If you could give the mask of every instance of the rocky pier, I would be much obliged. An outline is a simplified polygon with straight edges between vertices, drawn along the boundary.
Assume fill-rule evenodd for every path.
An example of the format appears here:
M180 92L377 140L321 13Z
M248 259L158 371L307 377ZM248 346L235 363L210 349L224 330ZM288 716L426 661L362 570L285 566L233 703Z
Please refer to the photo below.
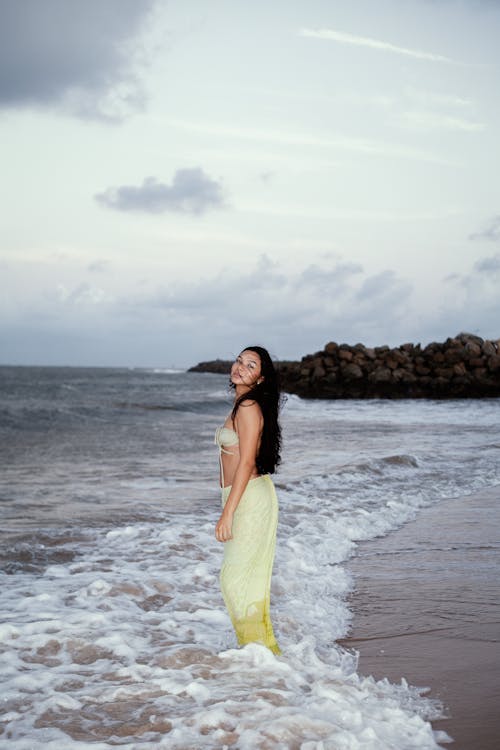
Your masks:
M371 348L359 343L352 345L329 342L322 351L304 356L300 362L279 365L283 389L305 398L437 398L500 397L500 341L485 340L472 334L462 333L441 343L433 342L422 348L420 344L406 343L394 348L385 345Z
M392 348L387 346L368 347L360 343L352 345L330 341L322 351L306 355L299 361L277 362L283 390L307 398L345 399L352 398L472 398L500 396L500 340L486 340L469 333L462 333L441 343L433 342L426 345L407 343ZM229 374L231 362L219 359L209 362L202 362L189 370L196 372L213 372Z

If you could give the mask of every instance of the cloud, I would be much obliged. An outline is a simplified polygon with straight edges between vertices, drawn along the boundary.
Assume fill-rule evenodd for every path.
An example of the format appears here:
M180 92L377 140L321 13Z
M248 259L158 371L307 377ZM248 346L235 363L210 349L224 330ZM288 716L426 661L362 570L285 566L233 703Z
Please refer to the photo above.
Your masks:
M466 99L455 94L429 91L424 89L418 89L411 86L406 86L404 92L405 96L409 99L415 102L420 106L423 105L428 107L437 105L440 106L452 107L461 109L473 107L474 103L473 99Z
M267 301L275 297L277 291L286 289L288 282L287 277L279 265L264 254L257 259L255 267L242 274L234 272L225 268L211 277L197 281L160 287L156 291L137 298L133 304L137 308L151 307L155 309L162 309L170 315L184 314L199 316L203 321L207 315L211 318L227 317L229 310L236 319L243 314L249 314L253 320L262 319L264 307L268 311Z
M334 336L361 340L369 338L373 344L384 338L387 316L391 318L391 336L398 336L398 322L409 315L412 285L389 270L373 276L366 276L358 264L342 261L334 263L315 264L293 271L264 255L245 273L228 268L212 276L183 284L172 284L128 301L130 319L139 319L149 308L156 320L176 330L204 331L208 319L210 323L211 346L216 346L217 339L239 337L243 339L265 338L280 356L295 356L329 340ZM360 289L372 290L360 299Z
M109 268L109 261L100 259L102 260L96 260L88 264L87 270L92 273L101 273L106 272Z
M429 52L402 47L386 42L375 39L355 35L330 29L320 29L316 30L304 28L299 31L301 36L333 41L345 44L368 47L374 49L391 52L416 58L438 62L453 63L454 61L445 56Z
M357 299L364 300L380 296L386 293L388 289L393 288L396 278L394 271L390 270L385 270L369 277L365 280L357 293Z
M417 130L446 130L472 132L479 132L485 130L485 126L483 123L433 112L419 111L409 111L401 114L398 118L398 123Z
M190 365L203 359L229 358L246 344L260 342L279 358L297 358L321 348L329 341L397 346L403 342L441 340L462 330L469 330L489 339L499 337L498 274L488 273L481 262L476 270L471 269L465 284L461 276L454 285L427 290L420 300L409 280L387 267L370 274L348 258L317 258L306 266L296 267L263 255L245 268L232 266L189 280L156 276L145 283L118 280L111 274L91 277L92 283L79 279L81 269L61 273L60 263L36 265L28 275L26 264L14 264L7 271L6 295L0 301L0 354L2 362L133 366ZM29 294L28 279L37 279Z
M474 265L473 270L482 273L495 274L500 271L500 254L496 254L496 255L481 259L477 261Z
M312 289L315 293L341 294L347 290L347 281L354 276L363 272L363 267L359 264L351 262L338 262L334 267L330 268L316 264L311 264L304 269L295 280L296 287L300 289L308 288Z
M262 182L266 184L270 183L274 176L274 172L270 171L266 171L261 173L260 173L259 177Z
M486 124L472 118L474 109L474 102L470 99L465 99L450 93L437 92L405 87L403 101L408 104L408 109L394 116L393 121L397 126L423 131L432 131L443 130L469 132L480 132L486 130ZM465 111L466 117L462 116Z
M388 141L381 141L329 131L327 136L318 136L305 132L304 133L288 131L284 129L276 130L228 126L224 124L216 124L205 122L181 120L169 117L163 120L168 126L178 128L184 131L204 134L223 138L225 147L228 139L232 139L262 143L277 144L281 146L299 146L357 152L361 153L424 161L438 164L455 165L440 154L429 152L403 144L399 144Z
M473 240L482 239L486 239L492 241L500 241L500 215L498 215L493 218L488 226L483 231L474 233L469 235L469 239Z
M498 315L498 319L500 322L500 308L497 291L498 283L498 278L500 274L500 253L496 253L495 255L478 259L467 273L462 274L454 273L447 275L443 280L448 283L453 283L455 290L460 289L464 290L470 298L476 300L473 304L478 304L477 300L482 298L483 294L487 299L491 294L492 304L496 306Z
M98 305L108 300L106 293L103 289L94 285L84 282L69 290L64 284L58 284L56 290L56 300L66 306L73 307L81 307L87 305Z
M11 2L3 0L0 6L0 108L34 107L61 107L80 117L119 119L131 110L143 106L145 96L137 77L138 37L154 4L154 0L107 0L103 2L99 0L18 0Z
M140 187L132 186L110 187L104 192L94 196L96 201L102 205L116 210L142 212L156 214L171 211L199 215L213 208L221 208L224 204L224 197L221 185L210 177L199 167L176 170L171 186L161 182L154 177L146 177Z
M498 285L500 269L500 254L477 260L466 274L452 274L445 280L453 282L449 292L443 294L440 305L436 306L434 314L436 321L435 327L437 340L442 336L453 335L453 331L465 330L476 333L484 338L498 339L500 335L500 308L498 290Z

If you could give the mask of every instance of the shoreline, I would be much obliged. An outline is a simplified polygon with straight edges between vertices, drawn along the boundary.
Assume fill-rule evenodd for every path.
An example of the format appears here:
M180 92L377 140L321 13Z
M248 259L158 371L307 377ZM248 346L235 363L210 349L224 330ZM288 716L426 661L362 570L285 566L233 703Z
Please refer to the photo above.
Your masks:
M337 641L346 648L359 651L359 673L399 683L403 677L412 685L430 688L429 697L442 700L447 717L432 722L433 729L446 731L454 740L442 746L454 750L497 750L500 733L500 614L497 601L500 572L500 486L483 489L471 495L445 500L421 510L417 518L386 536L359 543L356 555L346 566L355 578L355 588L349 598L353 621L348 637Z

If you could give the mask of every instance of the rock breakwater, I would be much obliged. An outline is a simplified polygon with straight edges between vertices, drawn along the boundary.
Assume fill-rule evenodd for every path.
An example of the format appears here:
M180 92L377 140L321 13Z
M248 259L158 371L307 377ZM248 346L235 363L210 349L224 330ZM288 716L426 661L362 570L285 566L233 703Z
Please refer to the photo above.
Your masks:
M441 343L433 342L422 348L421 344L406 343L394 348L384 345L371 348L359 343L352 346L344 343L329 342L322 351L306 355L299 361L283 361L276 363L279 369L283 390L307 398L345 399L350 398L471 398L500 396L500 340L486 340L469 333L462 333ZM217 359L191 367L189 372L209 372L229 375L232 361Z
M280 363L279 368L284 391L307 398L452 398L500 396L500 341L485 340L472 334L462 333L441 343L433 342L422 348L420 344L405 343L398 347L380 346L371 348L359 343L353 346L343 343L329 342L322 351L304 356L300 362Z

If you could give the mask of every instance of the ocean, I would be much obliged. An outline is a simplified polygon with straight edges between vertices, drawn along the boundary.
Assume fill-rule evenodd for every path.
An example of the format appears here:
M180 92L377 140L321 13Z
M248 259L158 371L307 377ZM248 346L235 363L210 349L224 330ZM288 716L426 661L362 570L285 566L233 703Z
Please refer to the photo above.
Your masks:
M257 643L238 650L217 582L223 549L213 536L219 512L218 455L212 435L232 407L226 376L151 369L0 367L0 673L1 689L0 746L11 750L141 748L159 749L234 748L238 750L402 750L439 748L448 738L431 727L444 708L420 686L359 674L357 654L336 643L348 633L352 618L347 599L355 584L346 567L361 541L385 536L417 516L420 509L500 483L500 399L433 401L426 400L308 401L289 395L282 412L283 462L274 478L281 508L272 589L272 618L283 655L277 658Z

